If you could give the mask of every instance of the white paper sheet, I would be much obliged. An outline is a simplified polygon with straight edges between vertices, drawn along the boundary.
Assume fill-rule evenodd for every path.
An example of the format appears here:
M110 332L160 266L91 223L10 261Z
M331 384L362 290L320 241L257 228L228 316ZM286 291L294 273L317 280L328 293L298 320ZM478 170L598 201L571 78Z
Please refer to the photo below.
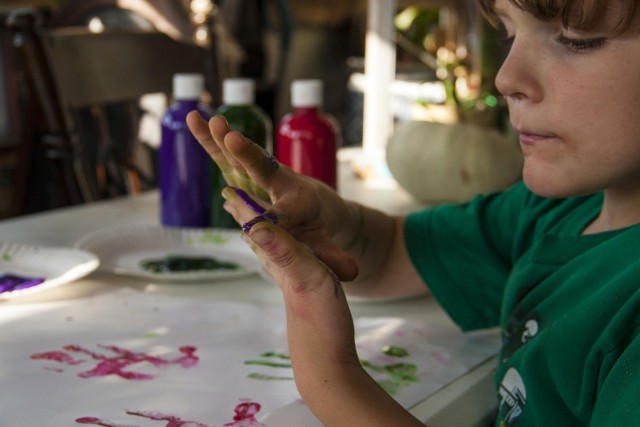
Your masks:
M0 426L31 426L68 427L76 425L97 425L117 427L153 427L292 426L313 425L301 403L288 365L284 314L282 308L264 309L253 305L225 302L207 302L125 290L68 302L1 307L0 312L0 385L2 391ZM467 336L441 332L431 326L408 322L399 318L362 318L356 320L357 342L360 357L373 375L406 407L417 403L493 353L497 343L492 335ZM396 357L384 353L387 345L395 349Z

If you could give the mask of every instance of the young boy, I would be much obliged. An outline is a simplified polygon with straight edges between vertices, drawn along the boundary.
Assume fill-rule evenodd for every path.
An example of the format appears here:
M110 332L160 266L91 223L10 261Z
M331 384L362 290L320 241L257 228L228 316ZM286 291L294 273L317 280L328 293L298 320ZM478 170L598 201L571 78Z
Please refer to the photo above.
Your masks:
M501 193L480 196L465 204L442 206L397 219L344 200L328 188L279 165L217 117L207 124L193 113L188 119L192 131L226 174L230 188L225 189L226 207L244 227L248 241L282 288L287 313L289 345L297 387L309 407L325 426L418 426L422 424L384 393L360 366L354 343L352 319L342 290L358 295L387 296L431 292L463 330L500 326L504 338L496 373L499 426L631 426L640 421L640 290L640 161L640 6L639 0L479 0L487 16L504 28L512 47L496 78L496 86L508 102L512 125L518 132L524 157L523 182ZM246 202L246 193L261 201L267 212L259 216Z

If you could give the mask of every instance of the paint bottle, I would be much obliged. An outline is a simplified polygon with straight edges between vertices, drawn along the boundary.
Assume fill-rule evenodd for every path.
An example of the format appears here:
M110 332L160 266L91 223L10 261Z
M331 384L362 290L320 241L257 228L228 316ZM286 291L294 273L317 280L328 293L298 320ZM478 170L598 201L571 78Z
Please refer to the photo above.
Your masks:
M323 84L321 80L312 79L308 80L293 80L291 87L291 101L294 111L284 116L279 123L276 134L276 152L279 161L299 173L320 180L336 190L337 184L337 168L336 151L340 143L340 128L335 118L321 111L323 100L322 96Z
M255 81L247 78L231 78L223 80L223 104L216 110L216 114L224 116L232 129L239 131L243 135L269 152L273 153L273 126L271 120L264 110L255 104ZM211 223L212 227L231 228L239 227L234 218L223 209L224 201L220 194L223 188L227 185L219 169L214 163L212 167L212 196Z
M161 225L172 227L208 227L210 218L210 181L209 177L211 160L206 152L192 135L186 124L186 116L191 111L196 110L207 120L211 115L210 110L199 101L204 88L204 77L200 74L176 74L173 78L173 93L174 103L169 107L162 120L162 132L159 159L161 210Z

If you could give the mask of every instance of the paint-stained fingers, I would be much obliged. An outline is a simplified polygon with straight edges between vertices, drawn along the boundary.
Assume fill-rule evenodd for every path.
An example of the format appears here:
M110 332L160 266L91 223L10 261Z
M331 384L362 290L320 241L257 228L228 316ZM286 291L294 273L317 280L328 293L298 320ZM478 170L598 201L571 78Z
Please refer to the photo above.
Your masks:
M247 223L257 216L265 215L268 205L264 202L259 202L250 196L242 189L234 187L227 187L222 190L222 196L225 200L224 207L225 210L232 215L237 223L242 224ZM269 215L269 216L275 224L279 220L273 215Z
M215 140L211 132L208 124L197 111L191 111L186 118L186 122L191 132L205 150L216 163L223 173L230 171L231 167L228 162L226 157Z
M229 185L238 188L242 188L253 196L266 202L271 202L271 198L268 191L259 180L255 179L256 173L252 168L251 164L246 162L242 156L246 156L246 153L263 158L270 156L264 149L243 136L242 134L236 131L231 131L224 136L224 151L227 157L228 162L233 166L233 173L228 176L225 173L225 179ZM238 152L229 148L239 146L243 148ZM273 162L277 163L274 158Z
M222 116L217 115L213 117L209 120L209 129L216 143L221 147L223 146L224 137L231 129L226 119Z
M343 297L340 281L334 273L314 256L308 249L298 242L286 231L267 220L255 222L250 228L244 230L254 244L254 248L260 257L266 257L269 272L281 286L289 288L296 294L303 294L314 292L315 297L320 298L328 297L335 299ZM319 290L322 294L316 294L315 290Z
M268 205L255 200L242 189L236 188L226 187L222 192L225 202L224 208L233 216L236 221L243 226L243 230L250 230L256 223L265 221L287 227L286 221L281 221L281 219L275 212L270 210ZM358 266L354 259L337 247L329 238L319 235L310 245L313 249L314 254L333 271L340 280L345 281L351 281L355 279L358 273Z
M246 174L243 167L240 162L236 159L234 155L230 153L227 147L227 138L231 135L235 135L235 138L245 139L239 132L232 130L225 118L221 116L214 116L209 121L209 129L216 143L227 159L228 163L240 173Z
M225 146L229 153L240 163L247 174L257 185L268 191L274 186L274 179L279 178L284 170L274 156L266 150L250 140L235 132L231 132L225 138Z

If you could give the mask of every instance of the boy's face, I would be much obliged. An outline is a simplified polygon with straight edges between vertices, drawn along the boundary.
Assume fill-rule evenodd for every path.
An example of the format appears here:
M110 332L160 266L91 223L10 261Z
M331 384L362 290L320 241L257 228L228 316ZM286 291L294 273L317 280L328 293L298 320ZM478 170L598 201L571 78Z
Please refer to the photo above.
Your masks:
M520 143L525 159L523 177L529 188L539 195L550 197L564 197L577 194L586 194L605 189L620 191L622 195L640 192L640 73L640 31L634 29L620 36L610 37L610 30L619 12L612 8L601 29L589 33L563 28L560 22L543 22L513 6L506 0L496 0L496 7L512 44L510 52L496 78L496 86L507 99L512 123L520 135Z

